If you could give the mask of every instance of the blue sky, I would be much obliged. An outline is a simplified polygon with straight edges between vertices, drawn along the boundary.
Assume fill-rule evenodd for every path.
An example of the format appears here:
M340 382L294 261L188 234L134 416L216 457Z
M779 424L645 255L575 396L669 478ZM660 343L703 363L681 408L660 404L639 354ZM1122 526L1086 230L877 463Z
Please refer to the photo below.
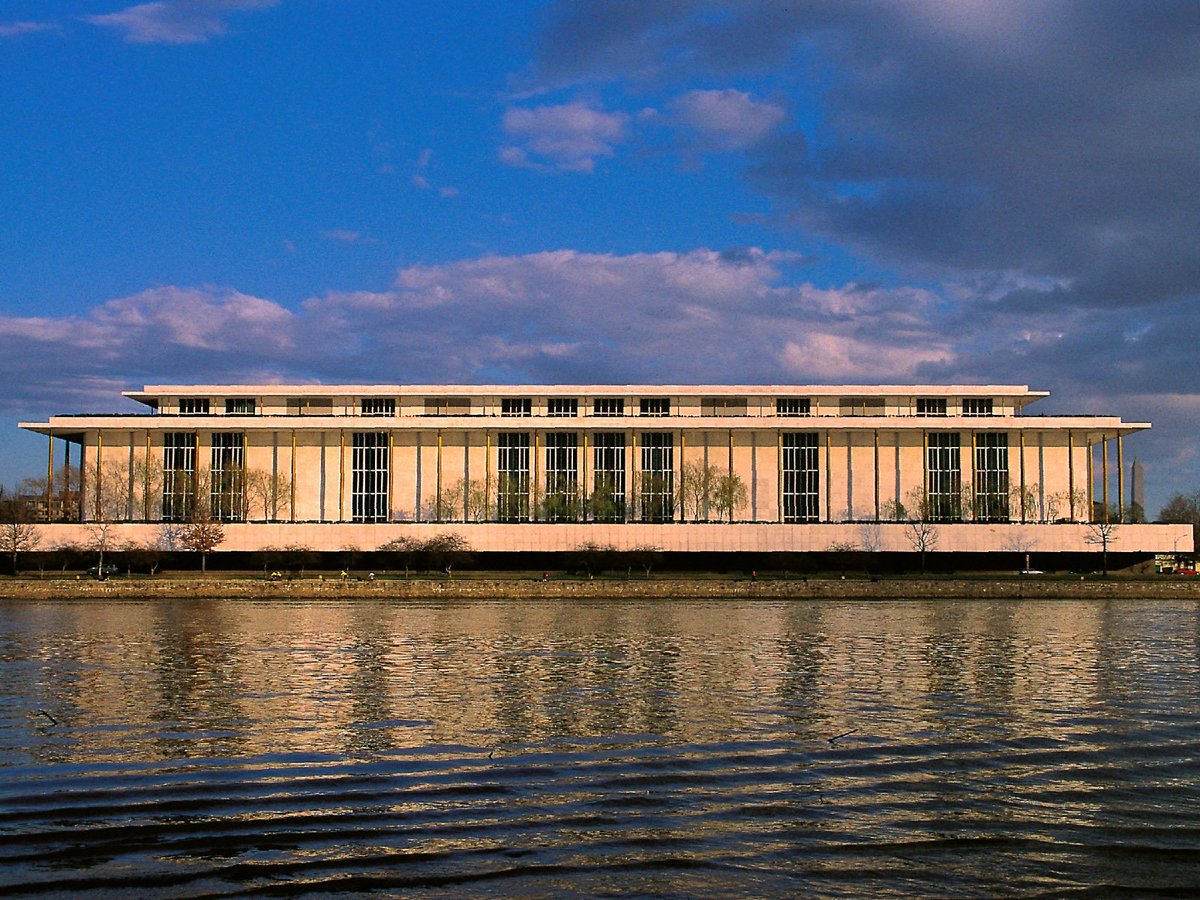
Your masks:
M1199 488L1195 335L1200 322L1200 11L1193 3L883 0L876 2L592 2L392 4L325 0L163 0L146 4L3 0L0 24L0 484L39 471L44 447L12 424L61 412L124 410L117 392L149 382L254 380L403 381L1013 382L1053 391L1044 411L1111 412L1156 424L1127 447L1146 464L1151 512L1173 491Z

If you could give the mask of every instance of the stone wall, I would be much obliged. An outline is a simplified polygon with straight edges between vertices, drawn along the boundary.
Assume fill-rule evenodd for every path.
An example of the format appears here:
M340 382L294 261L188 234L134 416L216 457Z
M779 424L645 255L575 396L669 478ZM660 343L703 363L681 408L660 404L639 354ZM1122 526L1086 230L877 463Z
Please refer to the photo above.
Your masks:
M647 524L487 524L446 522L437 524L263 523L225 525L225 540L217 550L242 551L301 546L314 550L337 550L349 547L368 552L398 537L426 538L451 532L463 536L476 552L568 551L588 542L622 549L649 546L672 552L824 552L836 547L908 553L914 550L909 526L898 523L765 524L761 523ZM1099 552L1088 526L1080 524L945 524L936 526L936 552L1029 552L1034 553ZM1125 524L1115 526L1108 550L1119 553L1189 553L1193 550L1191 525ZM59 544L89 545L95 526L78 524L39 525L42 550ZM109 547L128 542L145 545L158 539L162 526L153 524L115 524L109 527Z

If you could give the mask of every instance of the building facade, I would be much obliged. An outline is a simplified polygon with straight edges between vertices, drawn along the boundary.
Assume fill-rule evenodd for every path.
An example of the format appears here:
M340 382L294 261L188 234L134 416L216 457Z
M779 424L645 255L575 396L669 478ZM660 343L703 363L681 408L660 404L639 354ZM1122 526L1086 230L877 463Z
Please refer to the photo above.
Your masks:
M483 386L317 385L160 385L124 394L148 407L148 414L59 416L20 426L49 437L45 506L51 519L119 523L137 537L153 527L205 515L228 523L228 546L242 550L292 541L317 549L371 545L408 530L457 530L479 549L567 549L585 541L679 549L821 550L850 544L871 549L910 549L901 530L914 519L938 524L941 550L998 550L1018 532L1057 550L1085 549L1088 522L1125 522L1132 509L1125 487L1124 438L1150 425L1101 416L1029 416L1025 408L1048 394L1013 385L804 386L572 385ZM1151 551L1180 540L1168 527L1124 524L1128 550ZM75 503L55 496L71 467L79 472Z

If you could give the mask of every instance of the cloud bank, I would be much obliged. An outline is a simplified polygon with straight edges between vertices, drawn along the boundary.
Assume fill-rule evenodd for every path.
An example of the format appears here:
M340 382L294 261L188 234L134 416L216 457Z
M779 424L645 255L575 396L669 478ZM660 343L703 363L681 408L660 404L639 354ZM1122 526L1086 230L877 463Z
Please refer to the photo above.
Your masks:
M84 20L98 26L115 30L126 42L138 44L190 44L203 43L226 34L228 30L228 18L238 12L270 8L277 5L281 0L156 0L158 1L134 5L113 13L88 16Z

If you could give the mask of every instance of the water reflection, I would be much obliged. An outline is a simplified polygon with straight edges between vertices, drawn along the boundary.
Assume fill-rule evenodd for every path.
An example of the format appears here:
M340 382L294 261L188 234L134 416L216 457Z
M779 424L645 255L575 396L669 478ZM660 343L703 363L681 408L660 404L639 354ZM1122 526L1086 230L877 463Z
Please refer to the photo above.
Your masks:
M785 729L794 739L824 739L854 728L856 734L886 739L932 733L967 739L1078 730L1088 719L1148 704L1165 714L1195 697L1197 625L1194 607L1135 603L554 603L263 603L197 600L169 602L6 604L0 662L13 689L5 699L5 758L84 761L134 751L143 759L291 752L375 753L436 743L491 747L645 734L676 743L753 737ZM39 730L16 725L38 708L69 724L72 740L38 740Z
M185 601L0 603L0 765L10 777L0 800L0 888L74 890L51 870L79 872L78 886L116 891L153 872L165 895L310 883L318 890L431 888L452 883L463 894L638 892L665 895L806 892L986 894L1153 884L1164 891L1200 888L1193 806L1200 800L1200 616L1194 603L1105 602L297 602Z

